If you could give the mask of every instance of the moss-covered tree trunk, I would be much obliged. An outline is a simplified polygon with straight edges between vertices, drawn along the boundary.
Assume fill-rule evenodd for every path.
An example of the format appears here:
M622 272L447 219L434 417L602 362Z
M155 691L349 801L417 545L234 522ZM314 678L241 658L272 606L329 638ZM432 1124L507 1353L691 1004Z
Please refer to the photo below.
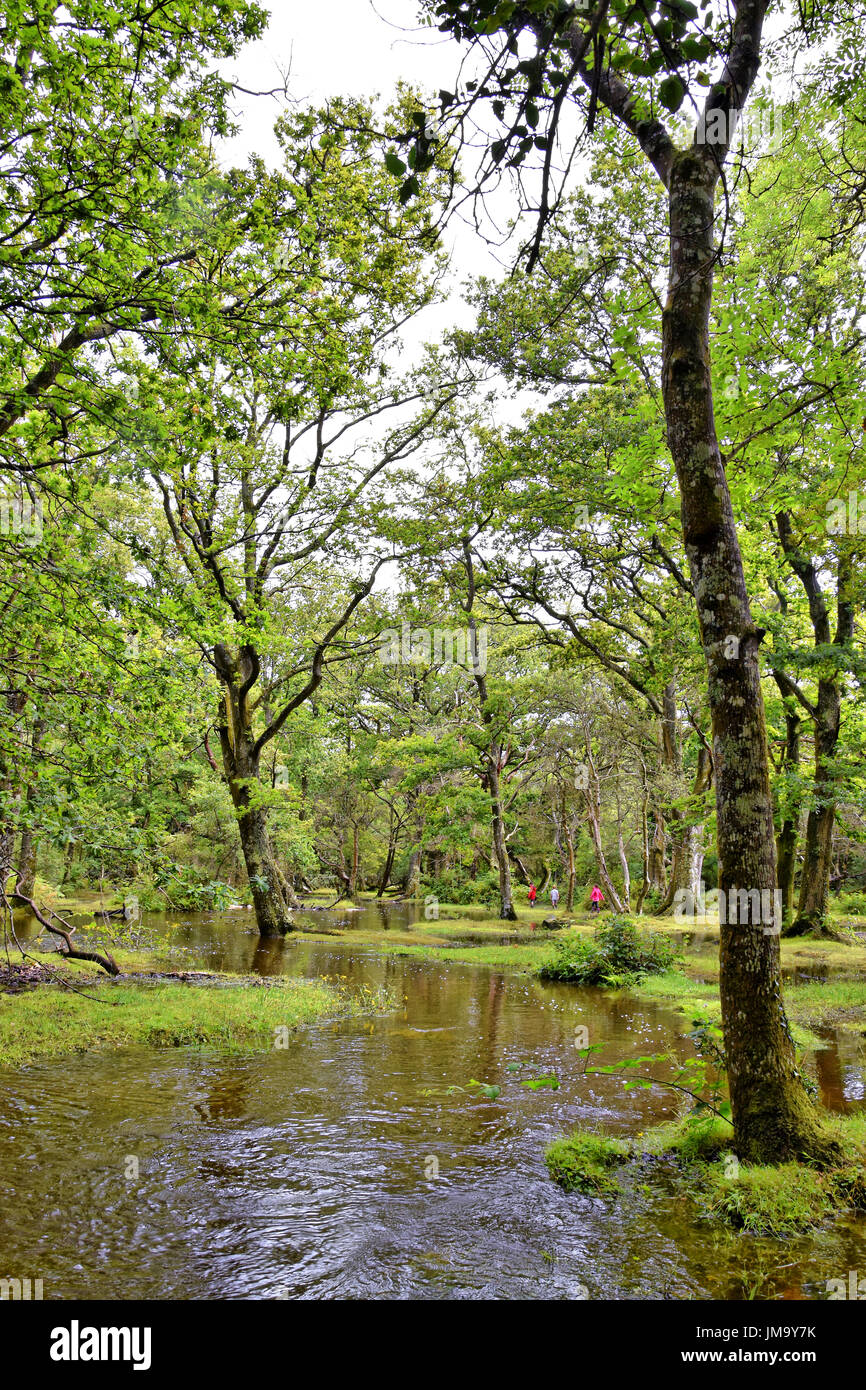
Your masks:
M797 911L786 922L784 935L834 935L827 921L836 797L834 767L841 723L841 695L838 663L824 661L819 675L817 701L813 704L788 676L775 675L782 692L791 694L807 711L814 723L815 767L814 786L807 820L804 860ZM795 538L788 513L780 512L776 518L779 537L787 562L800 581L808 599L816 651L825 652L833 645L844 658L854 636L854 590L850 555L843 548L838 559L835 635L831 631L830 614L821 583L819 565L802 551Z
M777 879L782 907L783 935L787 925L793 921L797 846L800 814L800 795L789 786L785 786L778 812L777 858ZM799 768L802 719L796 705L790 698L790 692L784 677L775 671L774 676L785 701L786 738L782 764L783 772L796 774Z
M817 726L815 736L815 778L812 803L807 818L801 886L796 914L785 929L785 936L814 935L833 935L827 923L833 835L835 820L835 794L832 769L838 738L841 709L838 688L819 691ZM829 682L822 682L821 687L830 686Z
M506 841L499 769L500 748L498 742L494 742L487 760L487 781L491 812L493 849L498 871L500 899L500 919L512 921L518 919L513 903L511 872Z
M758 656L761 635L752 622L742 562L724 466L715 431L710 369L709 324L713 280L715 211L718 165L709 148L696 145L672 154L669 175L670 240L671 248L669 292L663 318L663 387L669 443L679 479L683 529L707 670L716 792L720 889L739 910L723 914L720 947L720 988L725 1045L737 1153L748 1162L777 1162L805 1154L819 1156L828 1152L815 1109L802 1084L781 997L778 923L762 909L776 890L776 858L767 743Z
M653 833L649 856L649 877L651 889L664 895L666 889L665 850L665 825L663 815L659 807L655 806L653 810Z
M413 897L420 891L420 873L422 850L420 846L411 851L406 871L402 885L402 892L407 897Z
M260 773L260 754L257 749L251 718L244 697L244 683L248 675L243 658L234 663L224 648L219 648L217 658L217 668L222 682L224 697L219 706L218 725L224 770L236 812L241 845L259 931L262 937L282 936L294 928L290 910L268 835L264 791Z

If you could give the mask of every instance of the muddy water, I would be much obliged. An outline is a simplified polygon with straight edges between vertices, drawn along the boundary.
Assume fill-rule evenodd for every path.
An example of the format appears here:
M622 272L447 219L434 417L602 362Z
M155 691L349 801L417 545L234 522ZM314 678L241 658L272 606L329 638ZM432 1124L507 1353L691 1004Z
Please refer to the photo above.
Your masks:
M353 924L383 926L374 908L366 913L309 914L307 924L344 933L323 942L295 938L261 947L245 914L178 915L174 938L191 947L198 965L304 976L334 975L391 989L400 1006L393 1017L324 1025L293 1035L289 1049L259 1055L127 1050L0 1074L0 1276L43 1278L45 1298L736 1298L825 1298L826 1281L866 1267L866 1223L854 1219L799 1241L772 1242L712 1230L674 1190L666 1166L649 1162L629 1176L625 1196L616 1204L561 1192L547 1177L542 1150L553 1137L579 1123L632 1135L673 1113L664 1090L625 1092L615 1076L582 1076L573 1031L585 1025L602 1063L671 1047L686 1056L682 1017L634 999L539 982L482 967L383 955L353 937ZM863 1096L859 1060L828 1050L823 1062L829 1102L841 1109ZM448 1089L475 1080L502 1087L496 1099ZM561 1088L533 1090L520 1082L556 1071ZM846 1095L845 1076L857 1070L861 1095ZM389 926L406 930L405 911L391 909Z

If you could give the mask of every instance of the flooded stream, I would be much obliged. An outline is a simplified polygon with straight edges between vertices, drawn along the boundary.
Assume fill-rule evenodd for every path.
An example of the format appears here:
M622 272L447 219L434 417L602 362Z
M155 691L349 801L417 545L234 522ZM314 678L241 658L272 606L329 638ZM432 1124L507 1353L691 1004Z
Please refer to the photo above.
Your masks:
M133 1050L93 1054L0 1074L0 1275L42 1278L46 1299L453 1298L822 1298L828 1280L866 1267L866 1222L854 1218L794 1242L761 1240L712 1229L674 1189L667 1166L649 1161L630 1172L621 1202L564 1194L547 1176L542 1153L549 1140L579 1123L630 1136L675 1113L670 1091L626 1091L615 1076L582 1076L574 1029L585 1025L602 1063L671 1047L686 1057L683 1016L628 996L550 984L484 967L380 953L352 937L353 925L407 928L407 909L391 908L385 923L373 906L363 912L309 913L305 924L343 933L323 941L297 937L261 944L246 913L173 914L173 940L187 947L198 967L311 977L328 975L388 988L399 1004L395 1015L311 1027L292 1035L288 1049L262 1053ZM863 1101L861 1058L831 1047L820 1057L819 1078L829 1105L842 1110ZM472 1080L501 1087L497 1098L446 1089ZM561 1089L531 1089L520 1082L555 1072ZM159 933L165 924L155 915L146 923Z

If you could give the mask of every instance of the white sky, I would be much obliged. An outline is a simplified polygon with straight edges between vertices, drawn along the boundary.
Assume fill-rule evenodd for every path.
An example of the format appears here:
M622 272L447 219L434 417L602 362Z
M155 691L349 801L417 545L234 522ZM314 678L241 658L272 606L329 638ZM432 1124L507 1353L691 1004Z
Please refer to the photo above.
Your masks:
M290 69L289 92L292 99L302 104L315 104L335 95L389 98L401 80L427 91L434 102L439 88L453 89L463 53L461 47L432 29L416 27L417 6L414 0L328 0L327 6L306 0L274 0L267 32L263 40L245 47L235 60L220 65L221 72L251 91L266 91L283 85L280 73ZM471 324L471 315L459 292L459 284L471 275L502 275L502 264L509 265L510 248L503 249L498 262L475 230L455 219L449 228L445 243L451 255L451 277L456 289L448 304L427 309L407 335L410 341L435 341L447 327ZM279 152L271 129L281 107L275 99L237 95L234 105L242 131L238 137L226 143L223 154L224 163L245 163L247 154L255 152L276 163Z

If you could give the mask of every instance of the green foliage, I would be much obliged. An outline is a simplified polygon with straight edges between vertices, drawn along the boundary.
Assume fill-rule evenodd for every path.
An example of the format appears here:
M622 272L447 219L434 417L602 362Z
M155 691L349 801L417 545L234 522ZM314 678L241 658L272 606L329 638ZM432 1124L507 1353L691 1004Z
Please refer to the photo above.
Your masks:
M466 867L455 866L431 878L425 889L436 896L440 901L461 903L467 905L482 905L494 909L499 901L499 876L491 871L471 877Z
M840 914L852 914L858 916L866 916L866 891L858 892L841 893L830 900L831 908Z
M648 974L662 974L671 969L677 958L676 949L668 937L651 931L641 931L627 918L616 916L598 927L592 937L567 937L556 942L553 957L542 965L537 972L540 978L568 981L579 984L621 987Z
M726 1171L722 1165L714 1166L707 1171L704 1181L708 1183L708 1207L711 1215L749 1233L780 1237L791 1236L813 1228L827 1216L828 1193L821 1175L809 1168L796 1164L784 1164L772 1167L756 1167L737 1165L733 1170L737 1176L730 1176L731 1168Z

